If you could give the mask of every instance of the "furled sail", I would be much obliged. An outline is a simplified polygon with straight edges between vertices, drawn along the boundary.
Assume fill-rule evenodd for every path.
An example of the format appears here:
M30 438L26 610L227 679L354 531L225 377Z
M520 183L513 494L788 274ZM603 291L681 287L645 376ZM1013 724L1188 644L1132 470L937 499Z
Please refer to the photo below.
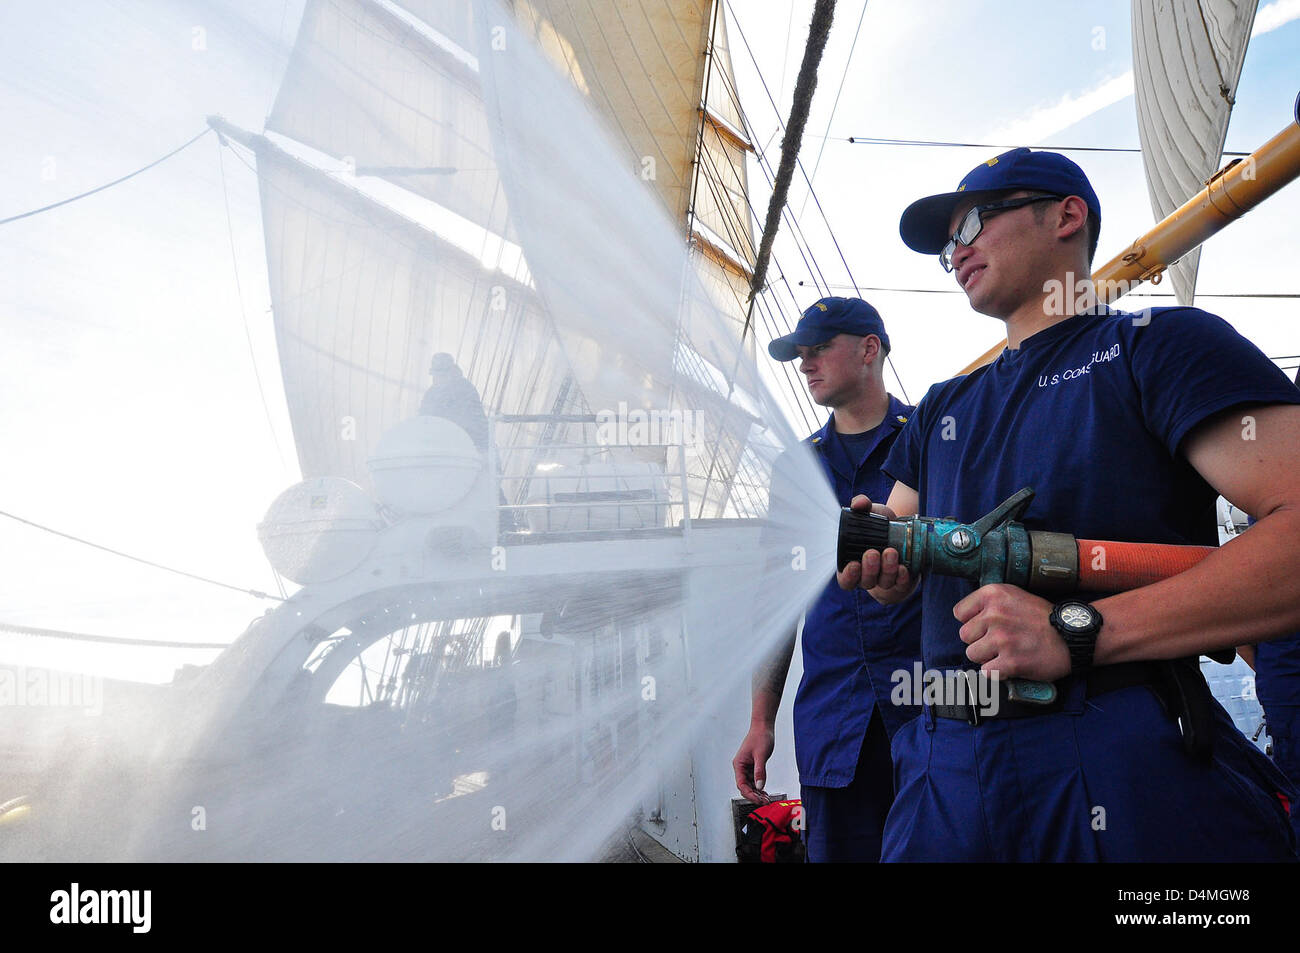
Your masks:
M521 27L609 124L629 169L653 186L674 221L680 223L699 252L698 268L716 302L741 327L754 256L752 221L748 200L746 153L751 151L738 98L722 6L707 0L684 0L675 4L574 2L567 0L521 0L513 6Z
M694 207L696 222L724 243L732 269L743 273L746 280L751 276L755 253L751 211L749 206L746 156L752 149L736 89L725 18L719 6L711 47L710 72L706 79L706 96L699 150L699 177L696 185ZM702 236L697 228L696 237Z
M574 3L569 0L520 0L513 5L520 26L610 125L613 141L627 167L650 184L689 241L696 284L684 291L677 313L673 405L686 403L685 389L698 388L708 424L706 455L687 453L686 468L699 515L755 511L730 493L734 482L744 480L741 456L750 431L745 417L722 410L738 376L754 372L754 336L744 329L755 251L747 175L747 154L752 150L737 92L722 4L699 0L672 3ZM720 380L724 384L722 397L713 388ZM714 320L719 313L727 319L723 325Z
M1257 7L1255 0L1134 0L1132 7L1135 92L1140 139L1153 213L1158 222L1195 195L1219 167L1231 112ZM1192 304L1200 255L1199 248L1168 269L1179 302Z
M673 3L572 2L568 0L517 0L513 8L520 27L609 121L633 171L655 187L675 221L684 221L689 202L710 22L711 0L679 0Z

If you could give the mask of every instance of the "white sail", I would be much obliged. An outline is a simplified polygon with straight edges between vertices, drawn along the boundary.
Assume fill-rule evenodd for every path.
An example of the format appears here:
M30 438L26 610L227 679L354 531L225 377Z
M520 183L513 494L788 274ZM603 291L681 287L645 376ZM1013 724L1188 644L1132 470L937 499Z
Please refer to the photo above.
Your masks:
M284 381L304 476L333 475L367 483L364 461L379 433L416 411L431 353L451 352L494 414L595 413L623 406L694 414L701 443L681 458L664 449L636 453L687 475L694 516L761 511L730 492L754 417L736 409L737 393L757 392L752 335L741 345L754 246L745 169L746 139L720 13L709 0L677 4L519 1L510 17L491 5L435 0L309 0L286 76L267 124L268 131L355 166L359 178L401 188L481 229L489 243L519 242L533 277L506 282L456 242L442 241L302 163L271 155L262 183L273 296ZM538 83L519 68L538 48L582 94L610 131L607 143L556 143L536 117L553 113L565 96L539 94L535 114L502 115L522 97L493 97L485 83ZM657 246L639 229L569 220L566 189L588 201L583 149L607 149L603 166L622 165L646 185L609 195L604 207L677 221L677 244ZM602 258L646 261L645 275L682 274L682 284L611 282ZM509 314L528 329L517 341L499 326ZM509 56L497 56L507 28L521 31ZM531 358L527 374L508 357L520 349ZM506 477L524 464L506 459Z
M386 7L371 0L310 0L306 6L294 51L266 128L339 159L350 159L362 173L368 170L497 233L507 234L507 211L490 145L477 74L471 58L433 41ZM423 4L436 25L459 37L467 28L468 4L440 2Z
M513 414L541 414L567 410L562 399L570 369L532 290L412 222L267 143L258 153L269 276L285 390L304 477L342 476L362 484L369 483L365 459L382 433L417 411L425 385L430 355L441 349L462 355L464 373L478 388L487 408L508 407ZM538 425L516 424L506 443L525 443ZM504 475L520 478L521 459Z
M1132 7L1135 95L1140 138L1153 214L1158 222L1195 195L1219 167L1231 112L1256 10L1256 0L1134 0ZM1189 306L1193 301L1200 253L1199 248L1168 269L1178 301Z

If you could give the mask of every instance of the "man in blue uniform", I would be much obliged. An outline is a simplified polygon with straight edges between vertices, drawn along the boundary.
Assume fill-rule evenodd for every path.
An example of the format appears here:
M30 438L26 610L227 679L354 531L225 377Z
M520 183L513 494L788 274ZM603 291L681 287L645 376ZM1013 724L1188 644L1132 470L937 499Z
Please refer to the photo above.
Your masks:
M919 658L919 599L892 608L878 604L865 592L843 592L832 578L805 617L802 642L804 671L794 705L795 754L800 777L808 860L813 861L878 861L883 827L893 796L890 738L917 710L911 706L891 704L891 679ZM862 299L828 297L806 309L794 332L769 344L769 354L778 361L799 360L813 400L833 410L825 426L808 439L841 506L857 495L886 492L890 483L879 469L912 409L886 392L882 368L889 349L889 339L877 311ZM765 766L774 748L774 725L795 643L794 631L754 679L750 729L733 762L739 791L752 802L764 803ZM803 490L794 486L780 459L773 471L770 511L772 524L779 524Z
M1273 762L1294 785L1300 785L1300 633L1289 637L1258 645L1254 652L1255 681L1257 697L1264 711ZM1292 804L1292 824L1300 838L1300 805Z
M1218 317L1187 307L1131 315L1094 304L1086 295L1101 206L1083 171L1063 155L1017 148L976 167L955 191L918 200L902 215L901 235L913 250L938 254L977 311L1005 321L1008 345L995 363L929 389L883 467L897 481L880 513L978 517L1024 485L1037 489L1025 526L1090 539L1214 545L1217 492L1259 519L1257 527L1182 574L1133 592L1080 594L1072 605L1052 603L1018 588L932 576L922 592L923 653L927 670L974 670L1056 683L1059 699L1049 707L1010 701L1004 691L994 718L935 705L904 728L894 744L899 789L885 830L885 860L1114 861L1295 860L1295 838L1288 821L1289 782L1239 733L1209 693L1194 661L1198 654L1278 637L1300 624L1300 393L1263 354ZM904 596L915 583L888 549L845 567L839 584L865 587L887 604Z

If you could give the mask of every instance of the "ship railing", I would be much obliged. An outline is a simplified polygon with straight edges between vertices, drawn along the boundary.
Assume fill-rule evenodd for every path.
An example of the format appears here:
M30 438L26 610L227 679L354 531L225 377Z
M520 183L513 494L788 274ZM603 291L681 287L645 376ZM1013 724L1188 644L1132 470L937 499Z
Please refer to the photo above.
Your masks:
M501 530L523 534L590 533L625 533L636 529L690 533L690 492L684 441L623 444L597 440L594 435L599 419L590 414L505 414L490 416L489 469L500 483ZM544 424L540 438L497 441L498 424ZM583 440L552 440L551 434L563 427L581 424ZM665 465L661 467L650 461L635 459L635 453L663 449ZM675 461L667 451L676 448Z

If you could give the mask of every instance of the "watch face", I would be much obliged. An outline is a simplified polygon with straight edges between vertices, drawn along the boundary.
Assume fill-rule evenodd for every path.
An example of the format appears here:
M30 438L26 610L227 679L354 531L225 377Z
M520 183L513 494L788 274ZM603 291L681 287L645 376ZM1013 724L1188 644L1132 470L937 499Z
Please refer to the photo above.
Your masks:
M1093 621L1093 614L1088 607L1077 604L1069 604L1060 608L1059 615L1062 624L1071 629L1081 630L1089 627Z

